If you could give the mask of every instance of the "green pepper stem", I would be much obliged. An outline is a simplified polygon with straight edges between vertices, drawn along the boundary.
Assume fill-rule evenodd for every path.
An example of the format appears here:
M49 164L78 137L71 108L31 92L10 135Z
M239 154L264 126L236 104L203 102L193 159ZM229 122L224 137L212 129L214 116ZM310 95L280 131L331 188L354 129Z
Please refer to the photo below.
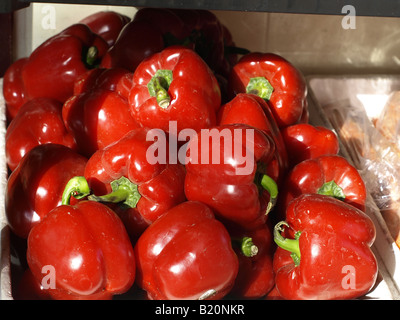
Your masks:
M276 183L272 178L265 174L264 174L261 179L261 186L266 190L267 190L270 195L270 199L266 210L266 216L275 206L277 201L278 195L278 187Z
M241 238L231 238L232 246L240 250L240 253L246 257L253 257L257 255L258 253L258 248L253 242L252 238L250 237L245 236Z
M258 95L259 96L265 100L270 100L272 94L274 89L268 80L264 77L253 77L255 78L251 78L246 88L246 93Z
M171 70L157 70L157 71L150 81L147 86L150 96L155 97L158 105L163 109L167 108L170 104L171 99L168 92L169 87L172 81L173 74Z
M125 177L121 177L120 179L115 180L110 183L112 191L111 193L101 196L91 195L87 198L92 201L111 203L122 203L126 205L131 208L135 208L137 204L141 197L140 193L139 193L137 185L133 183Z
M318 194L327 195L327 196L331 196L338 199L343 201L346 197L346 196L342 188L333 180L323 184L317 191Z
M66 186L62 195L62 205L69 205L70 203L71 196L73 196L77 199L81 199L89 195L90 193L90 188L86 179L82 176L77 176L72 178L71 178L66 185Z
M168 107L170 103L170 97L167 90L164 88L163 83L163 78L159 77L156 77L154 80L154 86L156 93L156 99L159 106L164 109Z
M242 254L247 257L252 257L258 254L258 247L254 244L252 238L250 237L244 237L238 240L238 241L240 248Z
M87 53L85 59L86 64L91 67L93 67L98 58L98 54L99 52L96 46L92 46L88 48Z
M298 266L300 263L301 254L299 244L299 239L301 232L296 232L295 239L291 239L285 238L280 233L284 231L282 225L289 227L288 223L284 221L281 221L276 224L274 228L274 240L277 245L281 248L290 252L291 252L291 256L296 266Z

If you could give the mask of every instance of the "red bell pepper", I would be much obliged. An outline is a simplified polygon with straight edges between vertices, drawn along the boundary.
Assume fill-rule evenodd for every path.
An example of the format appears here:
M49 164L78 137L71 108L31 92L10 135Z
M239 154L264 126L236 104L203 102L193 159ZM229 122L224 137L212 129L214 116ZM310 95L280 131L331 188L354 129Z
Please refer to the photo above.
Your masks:
M7 182L7 190L5 200L5 212L8 223L12 231L21 238L27 238L30 230L35 225L52 209L61 204L62 194L67 183L72 177L79 175L83 175L87 159L66 146L50 143L36 146L27 153L21 161L18 167L10 175Z
M136 21L132 20L127 23L121 31L114 45L107 51L102 60L100 66L104 68L123 68L131 72L135 71L140 62L153 54L161 51L164 47L164 43L162 35L160 31L148 21Z
M123 224L117 215L109 208L103 204L92 201L79 201L74 205L70 205L70 197L74 195L79 199L88 195L90 190L86 180L82 177L74 177L69 182L64 192L62 204L49 212L30 232L27 243L27 260L29 267L37 281L41 282L45 276L50 279L45 279L49 285L49 294L55 299L109 299L114 295L126 292L134 283L136 265L132 245ZM50 266L47 275L43 273L43 266Z
M193 50L178 46L172 46L142 61L133 74L133 84L129 98L132 113L137 121L143 126L162 129L168 133L170 121L176 121L178 132L183 129L190 128L196 130L207 128L216 124L216 114L221 104L221 94L218 83L211 70L205 63Z
M23 87L25 98L29 100L38 97L46 97L55 99L63 103L73 94L73 88L75 79L89 69L97 66L101 59L108 49L107 43L99 36L90 31L89 27L83 24L74 24L44 42L32 52L23 68L21 72Z
M313 159L305 160L294 167L288 174L286 178L285 185L281 190L279 202L280 211L283 213L286 209L290 201L302 194L308 193L313 194L317 193L331 196L336 198L356 207L364 212L367 193L365 184L357 169L353 166L344 158L338 155L326 155ZM282 201L283 207L280 207Z
M14 118L17 113L19 109L24 103L28 101L25 95L24 86L21 73L29 58L20 58L10 65L6 71L4 75L3 82L3 93L4 99L6 106L6 116L8 123Z
M367 293L373 286L377 278L378 268L376 259L370 248L375 239L376 233L375 227L372 221L365 213L354 207L330 196L314 194L303 194L290 203L287 211L286 222L282 221L275 226L274 233L274 239L279 247L274 256L274 264L276 287L280 295L286 299L351 299L359 297ZM284 236L280 233L285 230Z
M122 30L114 46L109 49L102 62L102 66L107 68L112 67L121 67L131 71L135 71L140 62L146 58L156 53L173 44L187 44L186 38L190 34L190 30L185 26L183 21L171 9L159 8L141 8L136 12L134 17Z
M29 101L22 106L17 114L7 128L5 139L6 159L8 167L12 171L16 168L23 156L27 153L34 147L40 144L50 143L61 144L74 150L77 149L76 143L72 135L65 128L61 113L63 104L53 99L45 98L37 98Z
M216 15L212 12L207 10L171 9L161 9L162 14L169 16L171 13L179 17L184 24L184 28L175 28L172 30L168 26L166 29L162 27L172 25L165 22L163 18L159 18L154 13L155 9L145 8L138 11L135 16L135 19L143 15L154 24L159 24L163 32L165 47L175 44L184 45L196 51L215 73L227 78L232 67L237 61L238 54L250 53L245 49L236 47L231 34L227 27L223 25ZM173 25L178 27L178 23ZM144 10L147 13L143 14Z
M187 45L195 51L207 64L214 72L226 77L229 73L231 67L225 54L225 37L228 33L224 32L223 26L215 14L207 10L172 9L171 11L179 17L183 22L186 37L179 44Z
M187 146L188 153L186 167L185 192L187 199L204 202L211 207L219 218L236 223L247 229L254 228L257 224L266 222L266 215L273 207L278 195L276 180L279 174L275 167L269 166L275 151L273 140L263 132L250 126L238 124L213 127L208 131L204 130L191 138Z
M143 8L140 8L135 14L133 18L134 21L146 21L159 30L163 38L165 47L176 44L181 44L181 41L190 35L192 28L187 27L182 19L182 17L178 14L181 10L178 10L166 8L156 8L147 7ZM184 9L182 11L188 15L193 18L190 14L193 11Z
M137 285L147 291L150 298L155 299L219 299L225 296L231 289L238 271L238 259L232 248L230 236L224 225L215 218L211 209L203 203L188 201L173 207L147 228L137 242L134 249L137 266L137 274L136 281Z
M272 137L274 141L276 149L272 165L276 166L279 171L279 177L276 179L279 185L282 181L288 168L288 156L281 132L278 126L267 102L258 96L253 94L239 93L232 100L221 106L221 107L218 113L218 124L222 125L239 123L246 124L264 131L264 132Z
M306 123L302 123L289 126L281 130L282 136L287 150L290 155L290 166L292 167L304 160L315 158L324 155L331 155L338 154L339 150L339 143L337 135L331 130L322 126L316 126Z
M243 56L233 68L229 77L229 90L232 96L238 93L253 93L258 95L270 103L274 115L279 127L285 127L299 122L303 114L307 99L307 88L305 80L301 72L288 61L277 54L252 52Z
M117 69L99 69L98 71L86 74L82 77L77 78L77 83L74 90L82 93L71 96L63 105L62 115L66 128L75 138L79 152L89 158L96 150L101 149L123 137L127 133L132 130L139 127L139 125L132 116L130 110L128 102L124 95L120 93L118 84L127 80L127 76L131 74L125 70Z
M131 19L127 16L123 14L117 12L111 11L101 11L90 15L86 17L79 22L88 26L91 30L91 31L100 36L105 40L110 47L114 44L118 36L122 29Z
M242 230L235 228L232 232L232 228L227 227L234 244L238 239L242 247L233 246L239 260L239 267L238 274L235 280L235 284L230 293L234 298L251 299L255 299L263 297L274 287L275 281L275 276L273 270L273 251L271 231L267 224L263 224L252 230Z
M230 67L227 60L224 55L224 32L221 24L217 17L211 12L206 10L170 9L162 8L141 8L136 13L134 17L122 31L114 46L108 52L102 62L102 67L123 67L133 72L143 59L170 46L177 45L182 45L192 49L204 60L213 71L224 74L226 77Z
M145 140L150 129L139 128L130 132L117 142L97 151L89 160L86 166L84 174L93 192L90 199L107 203L114 203L125 204L117 210L126 225L132 238L136 238L148 226L167 210L185 200L184 187L185 170L182 164L171 164L153 161L147 151L154 142Z

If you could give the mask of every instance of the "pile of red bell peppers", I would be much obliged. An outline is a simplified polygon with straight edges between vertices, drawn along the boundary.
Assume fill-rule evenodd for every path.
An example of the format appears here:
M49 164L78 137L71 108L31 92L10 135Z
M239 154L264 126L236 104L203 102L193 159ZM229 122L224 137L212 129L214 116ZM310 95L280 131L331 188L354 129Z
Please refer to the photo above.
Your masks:
M13 277L13 296L17 299L111 299L119 295L137 298L166 299L351 299L363 296L372 289L377 279L378 267L371 247L375 239L375 226L365 212L366 188L355 167L339 154L339 143L334 131L309 123L306 80L295 66L278 54L252 52L236 47L229 31L211 11L143 8L130 18L114 12L99 12L71 26L44 42L27 57L13 63L5 73L3 90L7 111L6 155L9 174L5 203L7 221L19 250L23 277Z

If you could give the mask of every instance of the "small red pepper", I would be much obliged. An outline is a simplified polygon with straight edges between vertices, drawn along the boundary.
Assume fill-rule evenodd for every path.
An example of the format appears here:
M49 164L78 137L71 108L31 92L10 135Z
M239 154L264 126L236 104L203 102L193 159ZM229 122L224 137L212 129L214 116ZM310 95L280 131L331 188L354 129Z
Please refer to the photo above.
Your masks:
M285 185L282 189L279 201L282 201L283 205L282 212L286 208L291 200L302 194L313 194L317 193L334 197L356 207L364 212L367 193L365 184L357 169L348 162L344 157L337 155L327 155L304 161L295 166L287 175Z
M281 129L281 133L287 150L290 155L290 166L292 167L304 160L318 157L322 155L331 155L338 154L339 150L339 141L337 135L331 130L322 126L316 126L306 123L296 124Z
M274 230L274 239L279 247L274 256L274 264L276 287L280 295L285 299L352 299L365 295L373 286L377 278L378 268L376 259L370 248L374 241L376 234L375 227L372 221L365 213L354 207L330 196L314 194L303 194L290 203L287 211L286 220L278 223ZM289 236L285 237L281 234L283 230Z
M146 290L151 299L219 299L225 296L233 286L238 270L238 259L232 247L229 234L224 225L215 218L211 209L203 203L188 201L175 206L150 225L138 240L134 248L137 265L137 271L136 284Z
M71 195L79 199L89 195L90 189L84 177L74 177L69 182L63 194L62 204L47 213L40 223L33 227L29 235L27 245L27 261L30 269L37 281L41 282L45 276L49 277L53 276L53 287L48 288L49 294L55 299L110 299L113 295L124 293L133 285L136 272L136 265L132 245L123 224L117 215L109 208L103 204L92 201L79 201L73 206L69 204ZM47 275L42 273L44 266L49 267ZM47 279L47 284L51 285L51 279Z
M107 43L99 36L90 31L89 27L83 24L74 24L44 42L32 52L22 70L21 73L26 100L41 97L53 98L63 103L73 94L73 88L75 79L89 69L96 67L108 49Z
M257 299L266 295L274 287L275 281L275 276L273 270L273 251L271 231L267 224L263 224L258 227L250 231L237 229L232 231L233 228L227 227L235 245L239 239L240 246L233 246L239 260L239 267L238 274L235 280L235 284L230 293L234 298L251 299Z
M117 12L111 11L101 11L90 15L86 17L79 22L88 26L91 30L91 31L100 36L105 40L110 47L114 44L119 34L122 29L131 19L127 16Z
M197 131L201 129L210 127L216 124L216 114L221 104L221 94L217 80L208 66L193 50L178 46L172 46L142 61L133 74L133 84L129 98L131 111L137 121L143 126L162 129L168 133L170 121L176 121L178 132L189 127Z
M52 209L61 204L62 195L66 185L71 178L78 175L83 175L87 159L66 146L50 143L36 146L27 153L21 161L18 167L10 175L7 182L7 189L5 201L5 212L8 223L12 231L21 238L27 238L31 228L39 222Z
M96 150L101 149L123 137L126 133L140 126L131 115L129 105L127 99L119 89L119 84L127 81L128 71L120 69L98 69L98 70L82 77L77 78L74 90L78 93L70 97L63 105L62 116L67 130L72 134L76 141L79 152L89 158Z
M229 77L229 90L232 96L238 93L253 93L258 95L269 102L279 127L285 127L296 123L300 121L307 103L307 88L305 80L301 72L288 61L277 54L252 52L243 56L233 68Z
M93 192L89 199L110 203L116 203L124 206L117 211L123 220L127 223L127 228L130 232L131 237L136 237L162 214L169 209L185 200L184 187L185 170L182 164L171 164L152 161L152 157L147 151L154 142L146 139L149 129L139 128L127 133L123 138L103 149L97 151L89 160L86 166L84 174Z
M204 202L211 207L219 218L236 223L246 229L250 229L261 223L265 222L267 213L274 207L278 194L276 180L279 174L274 167L269 167L275 151L273 140L263 132L250 126L238 124L213 127L208 131L203 130L192 138L187 145L188 155L186 167L185 192L187 199Z
M61 144L76 151L77 147L73 136L66 130L62 117L62 104L54 99L44 98L36 98L25 103L11 122L7 128L5 139L6 159L8 167L12 171L17 167L23 156L27 153L34 147L40 144L50 143Z
M278 185L282 182L288 168L288 157L284 141L280 130L278 126L267 102L258 96L253 94L239 93L232 100L221 106L221 107L218 113L218 124L222 125L239 123L251 126L261 130L272 137L274 141L276 149L272 165L276 166L279 171L279 176L277 179Z

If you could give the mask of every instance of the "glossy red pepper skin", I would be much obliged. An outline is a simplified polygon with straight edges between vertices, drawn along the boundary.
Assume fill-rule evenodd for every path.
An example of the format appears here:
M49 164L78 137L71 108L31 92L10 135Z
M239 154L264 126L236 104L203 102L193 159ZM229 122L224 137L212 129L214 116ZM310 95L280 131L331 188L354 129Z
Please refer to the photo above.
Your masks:
M135 260L132 245L122 222L112 210L103 204L92 201L79 201L75 206L63 204L50 211L41 222L31 229L28 239L27 259L30 270L39 283L44 277L42 270L43 266L53 266L55 274L55 289L48 289L50 295L55 299L110 299L112 295L124 293L133 285L135 277Z
M86 79L78 78L75 87L75 91L82 92L72 96L63 104L62 115L65 126L70 134L75 138L79 152L89 158L96 150L101 149L123 137L126 133L140 126L131 115L129 105L127 99L119 89L119 83L127 80L127 75L131 74L125 70L117 69L98 69L98 71L89 73Z
M105 291L90 295L84 296L73 295L68 292L61 290L47 288L43 287L41 282L46 273L42 273L42 278L36 279L29 268L28 268L21 277L19 282L13 293L14 300L111 300L114 295L109 292Z
M73 88L75 79L89 69L95 67L108 49L107 43L99 36L90 31L89 27L83 24L74 24L49 39L43 43L31 53L27 62L22 70L22 78L26 99L31 99L41 97L46 97L55 99L63 103L73 94ZM91 47L97 47L97 53L93 55L93 61L89 62L83 53Z
M93 33L97 34L103 38L107 43L111 47L115 42L122 28L132 19L127 16L117 12L111 11L101 11L90 15L86 17L79 22L86 25L90 28Z
M10 65L6 71L4 75L3 82L3 94L6 106L6 118L9 123L16 115L19 109L24 103L28 101L25 95L24 84L22 78L22 70L26 64L29 58L20 58Z
M8 167L12 172L17 167L23 156L27 153L34 147L41 144L50 143L61 144L76 151L77 147L74 138L66 129L61 115L62 109L62 104L54 99L44 98L37 98L29 101L22 106L17 114L7 128L5 139L6 157Z
M272 139L261 131L250 126L239 124L212 127L207 135L199 133L192 138L187 145L188 155L186 166L185 191L187 199L206 203L213 209L218 218L236 223L246 229L250 229L266 221L267 207L272 198L267 190L260 187L261 176L266 175L276 182L278 174L274 167L270 167L269 164L274 155L275 147ZM220 139L225 136L229 138Z
M108 194L112 191L110 183L125 176L132 184L137 186L137 191L133 192L139 197L138 202L129 208L125 206L126 208L117 210L121 217L125 222L131 236L136 237L141 234L145 228L157 219L162 214L169 209L185 200L184 187L185 170L182 164L171 164L153 161L147 151L154 142L145 140L149 129L143 128L139 128L130 132L117 142L110 145L103 149L97 151L89 160L85 168L85 176L95 196L102 196ZM118 199L117 203L121 203L127 199ZM105 199L97 199L107 202L112 202Z
M359 297L367 293L374 286L378 272L377 260L370 248L374 241L376 234L375 227L371 219L363 212L358 209L335 198L323 195L303 194L289 204L286 220L289 226L286 230L290 235L290 239L294 238L294 232L301 232L298 241L300 260L297 267L288 250L278 248L274 257L274 268L276 275L276 287L280 295L286 299L351 299Z
M270 228L266 223L252 230L235 230L233 231L227 226L233 240L244 238L242 237L250 238L255 248L253 255L247 256L235 245L234 248L239 260L239 267L238 274L235 280L235 284L230 293L234 298L249 299L257 299L263 297L271 291L275 283L275 277L273 269L273 251L275 247L273 244Z
M303 123L286 127L281 130L282 136L287 150L290 155L290 166L292 167L304 160L315 158L324 155L334 155L339 153L339 143L338 138L332 130L322 126L316 126L307 123Z
M136 283L148 293L150 299L219 299L225 296L231 289L238 271L238 259L231 245L231 240L228 232L222 223L216 220L211 209L203 203L187 201L170 209L150 226L142 235L136 244L134 249L137 266L137 274Z
M284 203L282 210L285 210L291 200L302 194L311 194L320 193L330 195L339 198L345 202L356 207L365 212L365 206L367 193L365 184L357 169L348 162L344 157L337 155L326 155L303 161L294 167L287 175L285 184L280 195L280 199ZM330 188L324 190L320 189L327 183L333 182L338 186L332 186L339 190Z
M271 165L275 166L279 172L277 180L279 184L283 181L288 169L288 157L285 144L280 130L267 102L258 96L253 94L239 93L232 100L221 106L221 107L218 113L218 124L222 125L240 123L252 126L263 131L272 137L274 141L276 150L274 158L271 162Z
M273 91L269 98L265 97L270 103L274 115L279 127L282 128L299 122L303 114L307 102L307 89L305 80L301 72L288 61L279 55L268 53L253 52L243 56L232 69L229 78L229 90L232 97L236 94L243 92L252 93L260 95L262 90L258 87L248 87L251 79L260 77L266 79L272 87Z
M132 73L122 68L112 68L108 69L102 68L96 68L88 71L77 78L74 84L74 95L78 95L85 92L92 91L98 88L113 91L117 93L126 99L128 99L129 94L132 84Z
M5 202L5 209L7 221L12 231L21 238L27 238L31 228L35 225L52 209L61 204L62 194L67 183L72 177L76 176L83 175L87 159L69 148L62 145L48 143L36 146L27 153L18 166L10 175L7 182L7 190Z
M189 127L197 131L201 129L210 127L216 124L216 114L221 104L221 94L217 80L208 66L193 50L178 46L172 46L142 61L133 74L133 85L130 92L129 101L133 116L141 125L151 128L158 128L168 132L171 121L176 121L178 132ZM148 84L152 81L157 87L152 95L148 88ZM162 70L167 70L168 75L159 74ZM158 86L154 81L162 81L162 85ZM157 99L153 94L159 95ZM168 86L165 82L170 82Z

